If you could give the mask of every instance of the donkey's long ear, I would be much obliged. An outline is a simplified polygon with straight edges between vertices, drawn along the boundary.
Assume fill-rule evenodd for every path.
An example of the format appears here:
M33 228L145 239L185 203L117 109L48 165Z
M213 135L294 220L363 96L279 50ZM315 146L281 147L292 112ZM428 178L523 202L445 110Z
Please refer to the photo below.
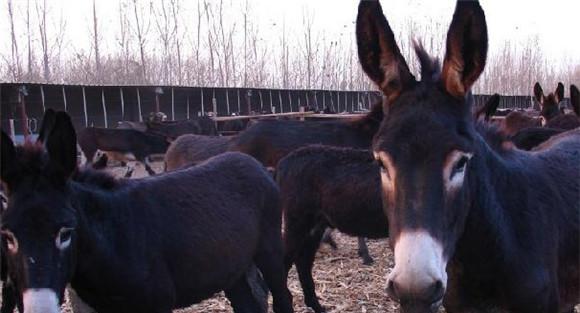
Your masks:
M561 102L564 98L564 86L560 81L557 86L556 90L554 94L556 98L557 103Z
M46 140L47 135L48 135L54 126L56 118L56 112L52 109L50 108L45 111L39 132L38 139L37 137L37 142L44 143Z
M543 104L544 95L543 90L539 82L536 82L533 89L535 99L536 99L538 103Z
M359 60L364 71L373 82L377 84L386 97L389 104L393 103L398 96L407 88L415 82L415 78L411 73L407 64L398 47L393 33L382 11L381 5L378 0L361 0L358 10L358 14L356 24L356 34Z
M496 93L496 94L492 95L482 107L477 111L476 115L476 119L480 120L481 119L488 121L496 112L500 102L500 95Z
M442 77L443 87L452 95L458 98L463 98L478 78L484 69L486 61L488 46L488 39L486 21L484 12L477 0L458 0L453 18L447 35L446 52L443 66Z
M61 170L65 178L69 178L76 169L77 167L77 143L75 130L70 118L66 112L58 112L55 116L55 122L54 126L47 136L45 145L49 155L51 163Z
M1 131L1 135L0 165L0 177L3 182L9 183L10 179L15 168L16 155L15 148L13 142L9 136L3 131Z
M580 92L578 88L574 85L572 85L574 84L570 85L570 99L571 105L576 115L580 117Z

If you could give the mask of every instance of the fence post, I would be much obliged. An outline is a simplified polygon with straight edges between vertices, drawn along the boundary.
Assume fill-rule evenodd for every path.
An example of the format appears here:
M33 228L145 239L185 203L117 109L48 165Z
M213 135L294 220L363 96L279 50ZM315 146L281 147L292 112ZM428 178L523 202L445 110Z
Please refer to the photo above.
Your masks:
M18 90L20 109L21 121L22 125L21 125L24 138L27 140L29 136L28 119L28 117L26 111L26 104L25 97L29 94L25 85L23 85L18 88Z
M275 108L273 105L272 92L271 88L269 91L270 99L270 111L273 112L274 112Z
M82 89L83 99L83 106L85 121L85 127L88 127L88 115L87 111L86 96L85 88L83 85Z
M171 91L171 98L172 118L173 122L175 119L175 114L174 97L174 89L172 86Z
M227 88L225 89L226 95L226 104L227 114L229 117L230 113L230 109L229 94L229 93Z
M160 111L160 102L159 100L160 94L163 94L163 89L160 87L156 87L155 90L155 113L159 113Z
M122 120L126 120L125 113L125 111L124 96L122 87L120 87L120 94L121 104L122 116Z
M137 88L137 92L138 108L139 122L143 122L142 112L141 103L140 92L139 88Z
M238 87L237 92L237 107L238 111L237 111L239 115L241 115L241 111L240 94L240 90Z
M64 106L64 110L66 113L67 109L67 101L65 89L65 87L63 84L62 89L63 100Z
M46 110L45 101L45 97L44 92L43 85L40 85L41 97L43 112L43 114Z
M260 109L262 113L263 111L263 104L262 93L260 89L259 91L260 105Z
M299 108L299 112L302 113L306 112L305 111L305 110L304 106L300 106ZM300 121L304 121L305 119L304 115L301 115L299 119Z
M186 114L188 121L190 118L190 103L189 94L187 94L186 101Z
M102 89L102 105L103 109L104 119L105 128L108 128L108 125L107 112L105 100L104 93L104 89Z
M281 113L284 113L283 106L282 98L281 94L281 90L278 90L279 94L279 100L281 109Z
M292 103L291 94L290 90L288 90L288 96L290 108L290 112L294 112L293 109Z
M9 130L10 136L13 142L14 140L15 142L15 130L14 119L9 119Z
M205 116L204 100L203 93L203 87L199 90L201 90L201 106L202 112L201 116Z
M218 116L217 103L217 101L215 95L215 89L213 89L212 96L212 104L214 116Z

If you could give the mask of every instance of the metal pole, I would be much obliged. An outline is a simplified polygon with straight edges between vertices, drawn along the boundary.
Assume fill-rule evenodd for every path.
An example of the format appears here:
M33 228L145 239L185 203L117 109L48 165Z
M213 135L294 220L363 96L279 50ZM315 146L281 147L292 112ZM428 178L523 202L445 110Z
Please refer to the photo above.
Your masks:
M229 93L227 88L225 89L226 95L226 103L227 115L230 115L230 110Z
M139 122L143 122L142 112L141 103L140 93L139 88L137 88L137 92L138 108Z
M238 87L237 92L237 107L238 111L237 111L241 116L241 112L240 95L240 90Z
M18 92L21 112L21 124L23 135L26 141L28 139L30 132L29 133L28 117L26 111L26 103L25 98L28 94L27 88L24 85L19 88L19 94Z
M260 109L262 113L263 111L263 104L262 93L260 89L259 91L260 105Z
M279 91L279 100L281 109L281 113L284 113L283 106L282 98L281 94L281 90L277 90Z
M215 97L215 89L213 89L212 96L212 103L214 116L218 116L217 105L217 101Z
M104 94L104 91L102 88L102 105L103 109L104 119L105 128L109 128L108 127L107 111L106 106Z
M201 116L204 116L205 114L204 101L203 92L203 88L199 89L201 90L201 107L202 111L201 114L202 112Z
M288 91L288 96L290 108L290 112L294 112L293 109L291 97L291 93L292 92Z
M65 87L63 84L62 89L63 100L64 106L64 111L67 111L67 101L65 89Z
M86 95L85 88L83 85L82 89L83 99L83 106L85 121L85 127L88 127L88 115L87 110Z
M269 92L270 98L270 111L273 112L274 110L272 95L272 91L270 88Z
M189 95L188 93L186 100L186 114L188 121L190 118L190 104Z
M121 106L122 114L122 118L123 120L127 119L125 117L125 108L124 97L123 90L124 89L120 88L120 92Z
M171 91L171 98L172 114L172 120L175 120L175 114L174 97L174 89L172 86Z
M42 85L40 85L41 97L42 102L43 114L46 110L45 103L45 99L44 90Z

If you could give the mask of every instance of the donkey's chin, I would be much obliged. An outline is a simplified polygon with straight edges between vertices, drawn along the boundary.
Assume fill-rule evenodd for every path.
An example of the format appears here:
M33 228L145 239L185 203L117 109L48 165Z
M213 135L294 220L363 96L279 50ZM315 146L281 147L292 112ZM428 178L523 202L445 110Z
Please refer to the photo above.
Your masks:
M23 296L23 301L24 313L60 313L60 309L59 302L57 295L52 289L40 288L42 289L28 289L24 291Z
M401 304L401 312L404 313L437 313L442 303L442 299L438 301L430 304L426 303L417 303Z

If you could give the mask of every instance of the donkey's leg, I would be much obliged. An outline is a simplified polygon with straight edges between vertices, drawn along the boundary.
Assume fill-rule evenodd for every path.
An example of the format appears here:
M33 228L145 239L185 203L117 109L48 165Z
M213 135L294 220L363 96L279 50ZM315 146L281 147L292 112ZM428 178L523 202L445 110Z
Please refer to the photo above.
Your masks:
M150 176L152 176L156 175L156 173L151 167L149 161L149 156L146 156L142 162L144 165L146 170Z
M14 286L9 280L3 282L2 291L2 304L0 307L0 313L13 313L15 308L16 308L16 299L17 295Z
M319 247L320 241L324 232L324 228L317 227L313 233L308 237L295 263L299 278L303 291L305 304L317 313L325 312L325 309L320 304L316 295L314 281L312 275L312 269L316 253Z
M373 258L370 256L366 241L364 237L358 237L358 256L362 258L364 266L365 265L372 265L374 262Z
M338 248L336 243L333 237L332 236L333 229L331 228L327 228L324 233L322 238L321 242L329 245L333 250L337 250Z
M254 313L252 312L266 313L268 308L267 299L267 293L263 295L264 297L253 292L256 287L261 288L257 279L261 280L260 275L249 275L252 269L251 267L247 274L243 275L231 288L225 291L226 296L230 301L233 309L235 313ZM254 271L258 274L255 266L252 266ZM250 282L251 279L254 282Z
M262 232L260 242L254 260L272 294L273 302L273 310L277 313L294 313L292 301L292 296L287 287L287 273L284 266L284 250L281 235L280 225L266 225L264 231Z

